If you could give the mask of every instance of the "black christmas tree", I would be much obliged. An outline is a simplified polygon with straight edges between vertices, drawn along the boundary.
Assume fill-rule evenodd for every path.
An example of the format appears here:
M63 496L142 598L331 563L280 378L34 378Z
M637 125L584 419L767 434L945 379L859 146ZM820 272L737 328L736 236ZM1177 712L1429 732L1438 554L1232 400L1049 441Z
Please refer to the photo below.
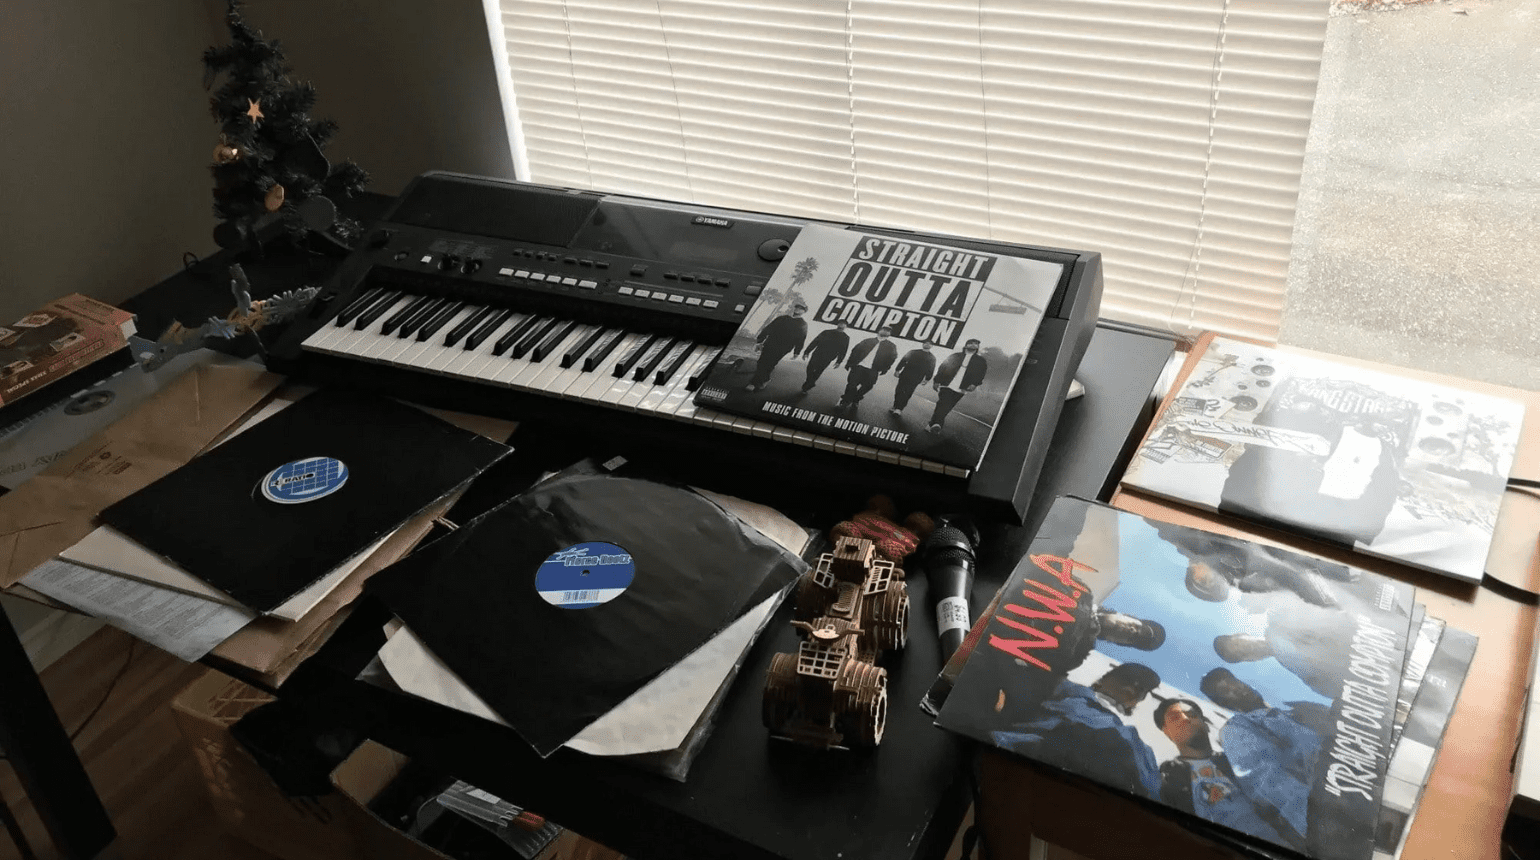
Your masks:
M322 152L338 128L335 122L310 117L317 93L310 83L290 79L290 68L277 40L267 40L242 19L240 0L228 0L227 23L233 40L228 45L208 48L203 55L206 90L224 76L211 98L211 111L222 128L213 163L215 210L221 224L215 228L215 239L222 248L258 248L271 223L280 222L295 240L318 235L345 248L354 245L362 228L354 220L339 218L335 201L358 192L368 181L367 173L349 159L333 166Z

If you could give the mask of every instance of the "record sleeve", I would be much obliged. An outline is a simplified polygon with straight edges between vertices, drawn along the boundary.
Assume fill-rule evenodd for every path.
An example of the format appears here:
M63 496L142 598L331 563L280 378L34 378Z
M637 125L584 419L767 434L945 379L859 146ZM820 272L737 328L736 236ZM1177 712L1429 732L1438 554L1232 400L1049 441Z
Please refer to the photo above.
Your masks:
M804 226L694 397L698 406L973 471L980 465L1064 271L1064 264L1017 255L1002 247L989 250L815 224Z
M545 481L376 576L368 585L423 641L454 672L541 755L547 755L754 606L788 586L806 568L801 560L692 490L649 481L600 475L564 475Z
M1004 586L939 714L938 725L1051 768L1068 772L1143 801L1225 841L1255 846L1260 853L1334 860L1370 860L1415 592L1411 586L1362 570L1264 545L1147 519L1077 498L1058 498L1030 549Z
M320 390L101 512L101 521L257 611L269 611L377 541L411 517L482 472L509 452L506 446L457 427L412 406L383 397L340 390Z
M1483 577L1506 484L1517 450L1526 411L1523 402L1413 377L1393 367L1375 371L1324 355L1215 337L1134 455L1123 478L1125 486L1472 583Z

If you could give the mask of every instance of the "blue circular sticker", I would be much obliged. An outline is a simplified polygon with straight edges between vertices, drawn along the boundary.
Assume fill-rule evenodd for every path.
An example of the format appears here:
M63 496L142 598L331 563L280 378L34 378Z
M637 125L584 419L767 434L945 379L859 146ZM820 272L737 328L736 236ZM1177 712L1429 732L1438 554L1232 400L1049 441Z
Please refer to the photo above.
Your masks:
M281 504L298 504L313 501L335 493L346 483L350 471L342 461L329 457L312 457L286 463L274 469L265 476L260 485L261 493L270 501Z
M571 546L548 556L536 573L536 587L541 597L553 605L570 609L586 608L609 602L622 594L631 583L635 575L635 565L630 554L620 546L603 542L586 542Z

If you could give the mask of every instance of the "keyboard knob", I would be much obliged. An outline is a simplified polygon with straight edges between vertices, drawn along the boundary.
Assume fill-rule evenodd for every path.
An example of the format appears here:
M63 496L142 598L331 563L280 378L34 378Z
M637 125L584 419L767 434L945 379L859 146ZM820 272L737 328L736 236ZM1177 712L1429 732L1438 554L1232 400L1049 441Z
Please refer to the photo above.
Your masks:
M482 265L482 261L478 259L467 259L459 269L463 274L470 275L478 271Z
M450 271L457 268L461 265L462 261L458 255L450 254L443 254L438 263L438 268L442 271Z

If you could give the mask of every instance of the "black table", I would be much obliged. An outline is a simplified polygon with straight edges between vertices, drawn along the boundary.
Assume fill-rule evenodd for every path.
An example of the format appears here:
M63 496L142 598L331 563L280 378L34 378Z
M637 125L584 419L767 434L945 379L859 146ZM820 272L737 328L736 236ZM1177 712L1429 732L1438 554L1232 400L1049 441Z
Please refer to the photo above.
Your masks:
M917 704L940 668L934 623L923 576L909 580L913 606L909 647L889 661L891 703L886 737L876 751L820 753L769 740L759 718L759 694L771 655L796 647L787 602L754 646L719 712L713 733L682 784L624 765L564 751L542 761L506 728L353 680L383 640L384 608L366 599L326 646L280 690L281 701L315 715L317 724L344 726L354 741L370 737L437 769L533 807L557 821L636 857L839 859L940 857L955 834L969 802L965 742L935 728ZM1153 409L1152 389L1173 349L1174 337L1106 322L1099 326L1078 374L1087 394L1066 405L1024 527L986 524L972 606L983 607L1009 574L1054 497L1064 494L1107 499ZM63 822L55 832L66 857L92 857L112 840L111 828L69 747L57 738L30 757L34 772L63 774L62 780L29 787L42 813ZM167 279L124 305L139 315L141 332L153 337L175 318L189 325L227 312L231 302L222 270L233 257L224 253ZM303 250L275 250L262 260L244 260L255 298L324 280L336 259ZM13 751L28 749L27 733L49 735L63 730L9 693L0 714L0 739ZM515 468L490 474L469 496L484 503L517 490L529 471ZM807 489L768 487L758 500L773 505ZM250 338L230 343L231 351L250 353ZM20 646L0 636L0 652Z
M909 577L912 606L909 646L884 663L890 672L890 706L885 738L876 750L820 752L769 739L760 719L760 694L771 655L797 647L788 600L750 652L719 713L715 729L682 783L632 767L564 750L543 761L508 729L354 679L384 641L382 626L390 617L385 607L367 599L324 649L279 691L284 699L309 711L317 725L346 726L355 740L370 737L428 766L540 811L552 819L637 858L779 858L813 860L929 858L942 856L956 833L970 800L967 775L968 747L962 740L936 728L917 705L941 667L934 621L923 576ZM987 526L971 605L982 607L1011 573L1052 499L1063 493L1107 499L1153 409L1152 389L1174 345L1173 338L1105 323L1099 327L1078 375L1088 393L1067 405L1025 527ZM519 490L512 478L507 488L476 488L488 501ZM777 488L768 488L763 501L773 504Z

